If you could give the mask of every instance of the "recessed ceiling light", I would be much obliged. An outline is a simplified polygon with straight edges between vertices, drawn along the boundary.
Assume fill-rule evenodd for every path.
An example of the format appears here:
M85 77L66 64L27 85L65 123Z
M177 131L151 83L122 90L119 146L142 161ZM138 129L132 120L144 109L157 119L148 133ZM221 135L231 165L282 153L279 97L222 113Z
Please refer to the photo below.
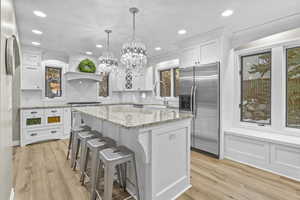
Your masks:
M43 12L38 10L36 10L32 12L34 13L34 14L39 17L44 18L48 16Z
M39 35L43 34L43 32L35 29L34 29L31 31L35 34Z
M160 51L161 49L161 47L156 47L155 49L156 51Z
M178 32L176 32L180 35L183 35L187 33L188 32L184 29L180 29L182 30L178 30Z
M229 17L230 16L235 12L233 10L227 9L229 10L224 10L226 11L222 12L222 16L225 17Z
M96 47L98 48L102 48L104 46L100 44L97 44Z
M86 54L88 55L92 55L93 53L89 51L87 51Z
M32 45L36 46L40 46L40 43L38 42L32 42Z

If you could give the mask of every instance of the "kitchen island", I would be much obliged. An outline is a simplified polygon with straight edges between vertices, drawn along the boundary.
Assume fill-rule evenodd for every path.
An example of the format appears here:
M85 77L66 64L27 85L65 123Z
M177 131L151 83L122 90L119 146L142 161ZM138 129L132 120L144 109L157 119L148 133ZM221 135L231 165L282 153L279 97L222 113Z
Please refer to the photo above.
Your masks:
M101 106L83 107L73 108L79 113L85 124L91 126L93 129L98 130L104 135L116 140L118 145L122 145L126 146L135 152L140 193L141 200L167 200L176 199L178 196L191 187L190 182L190 136L192 115L180 112L178 109L166 109L151 107L144 107L138 108L131 105L105 105ZM131 176L132 172L130 172L127 182L127 189L129 193L134 193L134 187L132 184Z

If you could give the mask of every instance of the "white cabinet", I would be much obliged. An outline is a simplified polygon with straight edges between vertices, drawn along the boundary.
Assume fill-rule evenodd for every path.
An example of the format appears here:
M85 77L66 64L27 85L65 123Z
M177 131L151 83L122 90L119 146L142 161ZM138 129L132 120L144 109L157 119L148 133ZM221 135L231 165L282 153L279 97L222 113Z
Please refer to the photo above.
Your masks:
M220 48L218 40L213 40L188 48L184 49L181 54L180 59L180 67L189 67L201 64L205 64L219 61L220 59Z
M196 65L199 61L200 54L200 50L199 46L197 46L195 47L186 49L182 51L180 58L180 67L190 67Z
M69 135L71 125L70 108L48 108L46 109L31 109L21 110L20 116L21 118L21 146L41 141L49 140L54 139L62 139Z
M142 73L142 75L137 76L133 76L132 83L132 89L126 89L125 86L125 75L113 75L112 77L112 81L110 82L112 87L112 91L125 91L147 90L152 90L153 84L153 67L146 67Z
M69 136L71 129L71 108L64 108L64 134L65 136Z
M154 73L152 65L151 67L147 67L145 71L144 82L144 89L147 90L152 90L153 88L153 75Z
M200 45L200 64L205 64L219 61L219 48L217 40L213 40L215 41L211 41L207 43L205 43Z
M21 89L24 90L41 90L43 84L42 79L41 60L41 54L33 52L27 52L23 53L23 60L21 74Z

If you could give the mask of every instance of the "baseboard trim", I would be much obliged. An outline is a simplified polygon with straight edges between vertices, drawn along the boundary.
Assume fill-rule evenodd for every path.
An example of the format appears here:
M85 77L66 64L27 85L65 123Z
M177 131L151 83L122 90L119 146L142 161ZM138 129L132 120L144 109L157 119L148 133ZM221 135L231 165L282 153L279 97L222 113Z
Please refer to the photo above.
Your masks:
M12 144L14 145L12 146L20 146L20 141L18 140L14 140Z
M193 187L191 186L193 185L190 185L188 186L176 195L173 199L174 200L175 200L183 194L188 190Z
M14 196L15 192L14 194L14 188L11 189L10 200L14 200Z

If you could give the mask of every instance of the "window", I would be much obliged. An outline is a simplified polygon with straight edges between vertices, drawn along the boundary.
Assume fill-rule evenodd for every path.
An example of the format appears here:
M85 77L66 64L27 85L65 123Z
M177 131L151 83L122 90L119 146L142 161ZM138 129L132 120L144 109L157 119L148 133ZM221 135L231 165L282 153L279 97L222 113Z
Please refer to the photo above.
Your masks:
M62 97L62 86L61 82L62 76L62 69L57 67L52 67L46 66L45 69L45 97L50 98Z
M180 92L180 86L179 77L180 79L179 75L180 69L178 68L177 68L173 69L173 71L174 75L173 73L174 81L174 95L175 97L179 96Z
M169 70L161 70L160 73L160 96L163 97L170 97L171 95L171 69L167 69Z
M104 97L108 97L109 95L109 74L101 74L102 80L100 80L99 85L99 96Z
M271 124L271 52L264 52L264 53L242 56L241 59L241 121L248 122L263 124Z
M286 66L287 77L286 88L286 111L287 109L286 118L286 126L300 129L300 47L296 47L294 48L290 48L286 50L286 61L287 59Z

